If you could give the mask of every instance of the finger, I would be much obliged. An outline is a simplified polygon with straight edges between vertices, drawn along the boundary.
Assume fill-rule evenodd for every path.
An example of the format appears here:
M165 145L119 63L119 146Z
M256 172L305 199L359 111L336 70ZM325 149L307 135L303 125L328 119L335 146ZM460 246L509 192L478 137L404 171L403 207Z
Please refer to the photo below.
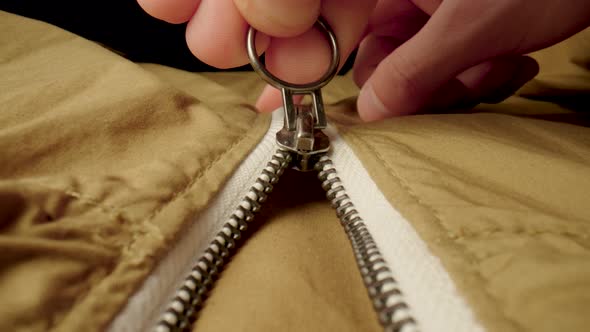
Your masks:
M454 108L459 108L472 107L482 102L498 102L508 97L529 80L536 75L538 68L536 61L531 58L524 56L506 56L497 58L485 62L468 69L446 84L433 95L432 101L427 107L429 112Z
M270 112L277 110L279 107L283 106L282 96L281 91L269 85L267 85L264 89L259 98L256 104L257 110L263 113ZM300 103L304 96L299 95L294 95L293 98L294 103Z
M343 64L353 50L357 47L361 37L367 27L369 18L378 0L366 0L362 1L354 0L323 0L321 11L322 15L330 25L334 32L337 38L342 60L340 64Z
M270 72L276 76L286 81L299 84L312 82L320 78L328 68L331 56L331 52L323 31L315 28L295 37L285 39L273 38L266 54L266 65ZM341 56L340 68L344 63L343 59L347 58L356 46L367 25L368 18L376 1L336 0L324 0L322 4L322 15L334 32L337 39ZM282 100L278 92L265 91L256 103L261 110L274 110L282 105Z
M183 23L188 21L196 11L201 0L137 0L140 6L150 15L159 19L172 23Z
M470 99L480 99L485 96L496 91L504 86L514 77L518 70L521 56L508 56L504 57L500 57L487 61L468 69L456 77L470 90Z
M323 31L314 28L294 38L282 39L273 39L267 53L267 66L272 73L284 80L295 83L308 83L321 77L328 67L331 52ZM341 66L356 46L366 26L375 1L339 0L323 0L321 11L323 17L331 27L337 39L341 57Z
M436 113L445 112L452 108L454 110L459 109L469 108L478 104L470 98L471 94L468 87L459 80L455 78L447 82L434 93L430 101L429 101L416 113Z
M462 8L457 8L453 2L443 2L431 18L419 32L383 60L362 88L357 103L359 114L366 122L398 115L414 113L430 101L436 91L463 71L496 55L497 50L489 40L480 36L489 22L481 23L477 20L470 19L470 2L466 2Z
M388 36L397 38L401 40L406 40L419 31L430 17L431 12L426 12L415 4L418 1L404 0L379 0L369 18L369 28L371 33L380 36ZM427 2L433 1L438 3L438 0L424 0Z
M248 25L236 8L232 0L201 0L199 7L187 25L186 36L186 40L190 50L194 55L202 61L212 66L219 68L229 68L241 66L248 63L246 48L246 37ZM269 37L262 33L256 34L256 47L259 54L269 45Z
M432 15L438 8L442 2L442 0L412 0L413 3L425 13L429 14L427 15Z
M328 69L331 56L331 51L328 44L322 32L317 29L312 29L298 36L290 38L273 38L266 52L265 60L265 64L271 73L280 78L288 82L295 83L308 83L316 80Z
M487 103L498 103L509 97L515 93L525 84L536 76L539 72L539 65L534 59L527 56L522 56L518 61L517 71L509 81L503 86L482 96L480 101Z
M274 37L292 37L300 34L310 29L314 24L320 14L321 0L234 0L236 7L249 24L259 31L263 32Z
M393 37L380 37L374 34L369 34L360 43L353 67L353 79L357 85L357 86L362 87L375 70L380 62L385 58L396 48L403 42L398 39Z
M378 2L370 18L368 32L360 43L353 68L353 77L357 85L361 87L375 70L378 64L399 46L418 32L430 17L408 0L399 0L391 1L383 0Z

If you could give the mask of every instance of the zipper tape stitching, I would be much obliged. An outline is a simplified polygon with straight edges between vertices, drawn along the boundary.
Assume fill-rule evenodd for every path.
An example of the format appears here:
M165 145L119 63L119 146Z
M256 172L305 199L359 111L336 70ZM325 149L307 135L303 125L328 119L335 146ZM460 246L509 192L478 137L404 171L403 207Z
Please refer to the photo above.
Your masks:
M352 150L337 132L336 128L332 126L328 128L331 139L338 156L333 155L331 160L338 159L339 163L353 164L352 168L357 170L347 175L346 180L357 183L361 186L363 193L367 190L376 192L376 196L371 198L371 205L378 204L379 200L384 208L393 212L380 212L386 215L390 214L391 221L387 227L402 227L397 230L390 229L389 231L398 233L393 237L403 241L405 247L409 245L410 249L402 251L407 255L408 251L413 251L416 258L423 256L424 261L419 264L405 260L399 263L408 266L409 270L399 269L399 264L394 265L396 270L404 272L406 283L410 284L403 287L407 292L408 288L413 289L412 303L415 304L414 313L419 325L424 321L428 322L428 330L439 331L451 329L453 331L486 331L475 318L471 309L457 291L455 285L437 257L432 254L426 244L419 236L408 221L397 211L385 197L357 158ZM435 294L429 295L427 300L423 292L417 292L416 282L407 282L411 280L421 280L426 281L430 279L433 286L428 285L419 287L437 287ZM371 147L370 151L387 167L387 172L393 172L389 165L381 158L381 154L367 142L351 132L347 132L348 137ZM387 244L386 257L403 257L404 253L396 251L393 245ZM376 220L371 219L367 226L375 231L379 230L384 231L385 227ZM444 307L432 305L434 300L441 300ZM376 239L377 243L385 243L382 234L377 234L382 240ZM372 211L363 206L364 211L371 215ZM417 272L424 275L409 275L413 272ZM403 239L397 234L407 234ZM401 178L394 176L397 181L401 183ZM417 308L421 309L418 316ZM365 197L357 195L361 198L359 202ZM436 275L437 281L432 280ZM414 194L413 199L418 199ZM433 299L432 295L437 295Z
M156 332L184 331L190 327L192 320L200 308L215 280L223 268L224 260L229 258L231 249L236 249L243 232L247 230L247 223L252 221L259 207L258 203L264 202L266 195L272 190L272 186L278 182L279 178L292 159L288 152L278 149L258 177L246 195L223 226L193 268L191 272L177 291L174 297L160 318L155 328ZM256 192L264 192L264 196L258 196ZM254 200L258 204L251 204Z
M125 331L148 330L154 326L157 318L170 298L170 293L190 271L190 267L200 256L194 254L201 254L207 246L207 242L213 238L217 231L218 221L226 217L220 217L235 207L244 193L244 187L256 179L262 163L268 161L268 157L276 148L274 141L275 132L281 127L282 123L277 121L270 121L268 129L256 146L242 162L230 177L225 185L213 199L207 209L194 220L188 228L186 233L178 239L167 255L155 266L155 270L147 277L140 289L133 294L124 308L109 324L108 331Z
M322 187L326 190L326 195L331 202L351 243L360 272L379 319L385 331L402 332L417 331L417 326L415 321L411 316L409 308L405 302L399 286L392 273L387 266L374 240L351 200L348 196L342 183L338 177L332 161L329 157L323 156L315 167L318 172L318 177L322 183Z
M159 213L163 211L166 207L193 187L195 183L209 172L223 157L229 153L246 137L250 134L250 131L246 131L237 137L233 139L228 148L220 153L208 164L206 168L200 170L192 177L188 183L178 190L172 193L166 201L157 208L144 219L144 222L148 222L151 223ZM261 118L257 116L257 120L260 120Z
M371 287L366 287L369 294L373 300L376 307L383 308L381 312L380 319L391 322L391 318L397 313L396 322L389 325L386 331L401 331L406 332L408 330L414 331L416 327L415 321L409 316L405 318L401 317L399 313L408 312L408 307L401 295L401 291L397 288L385 287L395 281L389 269L383 256L381 255L377 246L377 240L375 239L371 242L371 236L369 228L380 227L374 225L370 227L360 218L359 214L368 212L369 219L372 224L380 221L371 219L374 218L370 210L367 210L366 204L363 200L365 196L357 197L355 191L355 200L360 198L359 202L361 202L362 211L359 213L354 206L350 197L344 191L344 186L340 186L336 185L338 181L334 180L336 178L336 172L334 168L333 170L326 170L325 174L330 175L328 180L323 182L322 186L327 192L332 188L342 188L341 192L333 189L330 193L330 200L333 206L337 211L339 217L344 225L348 225L348 229L355 232L356 236L349 236L350 241L355 253L361 274L368 277L365 282L373 281L379 278ZM369 181L374 188L375 185L360 165L361 171L357 174L354 170L358 172L359 165L355 166L359 161L351 157L353 154L347 146L341 141L336 133L333 132L335 149L338 162L346 163L349 157L348 163L352 162L353 174L359 175L363 181ZM167 318L174 320L174 311L184 311L189 316L194 314L199 308L193 308L192 306L188 309L181 307L182 303L178 300L188 301L190 294L190 290L185 287L183 292L177 295L170 305L172 309L165 313ZM221 259L229 254L229 249L224 250L219 239L214 239L210 245L216 247L204 250L205 254L201 257L208 257L207 260L213 261ZM425 256L426 262L418 265L426 265L422 270L428 272L441 273L435 267L429 266L430 262L434 256L429 258ZM407 226L402 226L404 222L409 225L401 216L390 216L387 218L393 218L397 223L402 222L400 231L404 234L408 232ZM208 291L212 281L205 281L207 286L197 293L201 295ZM197 272L206 272L207 264L205 262L196 268ZM395 211L383 197L377 199L380 203ZM221 264L209 268L209 270L216 273L222 268ZM410 242L410 246L416 246L416 243L412 244L412 241L419 242L418 247L423 243L412 238L412 234L409 234ZM183 327L188 327L188 324L180 322L180 324L177 319L175 322L178 328ZM407 278L410 273L421 271L414 271L415 267L409 266L411 272L406 271L404 274ZM385 247L390 248L389 254L395 257L400 257L398 253L391 254L391 245L386 244ZM479 326L469 325L476 328L469 329L469 331L479 331L483 330ZM428 314L433 313L437 313L430 310L442 311L431 307L425 312ZM243 227L239 219L232 222L238 227ZM273 116L273 125L281 120L277 116ZM251 198L246 197L241 203L245 202L251 205ZM350 177L351 169L345 168L346 176ZM422 286L418 286L414 283L412 290L416 293L416 287L425 288ZM258 183L257 191L264 189L262 184ZM430 320L428 316L424 316L424 311L422 311L422 319ZM225 234L236 234L236 232L226 230ZM168 325L162 328L163 331L169 331ZM468 317L462 317L463 319L467 318L467 326L471 323ZM419 257L424 254L419 251L415 253ZM407 259L402 259L402 263L408 265ZM350 181L355 184L355 179L345 178ZM443 323L440 327L444 329L447 324ZM230 237L228 242L232 242L234 238ZM398 233L397 231L389 229L390 232ZM442 276L444 285L445 280L445 276ZM371 190L379 193L378 189ZM416 277L420 278L422 276L413 276L412 279ZM248 215L242 211L244 217ZM378 238L383 234L377 234ZM408 242L402 239L402 243ZM194 286L190 282L188 286ZM389 306L386 307L389 298ZM344 154L340 153L343 148ZM334 128L329 128L329 130L334 130ZM394 267L400 268L396 264ZM412 299L415 303L416 298ZM458 304L455 302L452 306ZM460 329L462 332L466 329ZM383 215L388 216L385 212ZM441 310L445 312L449 310ZM266 173L263 170L262 174ZM361 247L361 252L358 251ZM179 291L183 290L182 287ZM361 187L364 185L361 183ZM432 288L434 285L430 285Z
M398 175L386 161L383 156L379 153L377 149L368 142L357 136L353 135L358 140L364 143L386 169L389 174L394 178L397 179L401 186L408 194L415 201L426 210L430 212L430 214L436 222L442 229L447 230L437 210L432 206L426 203L415 194L410 185ZM448 235L448 232L443 232L446 238L455 245L460 248L461 252L468 254L470 261L475 261L476 259L465 247L461 245L454 239ZM482 287L483 291L492 302L499 308L501 307L500 301L497 297L490 293L487 287ZM524 329L524 327L517 321L503 314L501 309L500 311L502 318L519 328ZM484 283L488 282L478 270L473 270L478 279L479 279Z

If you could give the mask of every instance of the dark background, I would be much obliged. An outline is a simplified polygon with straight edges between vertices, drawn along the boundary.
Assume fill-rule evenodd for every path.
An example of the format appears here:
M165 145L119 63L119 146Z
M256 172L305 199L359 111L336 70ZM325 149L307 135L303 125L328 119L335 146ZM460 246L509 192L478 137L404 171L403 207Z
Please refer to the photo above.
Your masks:
M143 62L156 63L191 71L220 71L203 63L193 56L185 43L185 24L176 25L157 20L146 14L135 0L104 0L88 1L80 0L76 1L68 0L0 0L0 9L9 12L47 22L83 37L100 43L123 54L133 62ZM349 70L352 64L353 56L351 56L342 68L341 75ZM251 70L250 65L230 70L234 71Z

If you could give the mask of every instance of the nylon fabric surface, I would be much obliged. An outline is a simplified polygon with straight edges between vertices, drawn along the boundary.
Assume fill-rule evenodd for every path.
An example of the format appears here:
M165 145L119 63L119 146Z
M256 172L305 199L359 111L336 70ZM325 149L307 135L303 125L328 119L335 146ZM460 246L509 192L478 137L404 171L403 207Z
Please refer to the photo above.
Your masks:
M0 12L0 266L0 331L103 331L167 253L188 224L206 208L236 168L266 132L271 117L254 113L252 105L264 83L253 73L190 73L153 64L135 64L93 43L46 24ZM354 97L359 92L348 77L337 77L324 91L331 119L393 207L400 211L448 272L459 293L487 331L585 331L590 323L587 309L590 305L590 216L588 212L590 185L590 134L588 130L588 32L535 55L541 65L541 74L506 102L443 114L419 115L360 125L354 109ZM229 265L199 317L197 330L375 330L379 329L343 233L319 186L306 196L313 179L291 174L261 217L261 226Z
M439 257L460 291L488 331L586 331L590 325L590 211L590 137L588 103L590 93L589 50L590 31L584 31L571 39L533 55L541 64L541 73L515 96L498 105L481 105L472 110L459 111L452 114L419 115L393 119L375 124L360 124L350 104L346 103L332 109L332 120L340 123L340 133L352 148L391 203L414 226L433 254Z
M380 326L364 287L347 239L332 208L326 201L325 194L314 172L304 173L288 170L282 177L257 218L254 231L228 265L199 316L192 331L225 331L230 330L253 331L381 331Z
M189 221L205 207L233 170L266 132L270 118L254 113L247 101L200 75L165 69L166 75L157 76L155 67L149 71L93 43L46 24L0 12L0 149L2 156L0 173L0 331L101 331L132 295ZM185 87L200 86L185 92L173 85L180 82Z

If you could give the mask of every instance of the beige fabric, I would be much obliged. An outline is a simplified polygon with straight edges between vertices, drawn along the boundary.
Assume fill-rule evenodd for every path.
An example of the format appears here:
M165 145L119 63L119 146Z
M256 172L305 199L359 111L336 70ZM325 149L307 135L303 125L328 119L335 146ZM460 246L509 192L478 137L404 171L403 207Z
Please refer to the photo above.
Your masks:
M185 223L201 212L224 181L267 129L269 117L253 114L251 106L263 83L253 73L195 74L149 64L135 65L97 45L50 26L0 12L0 267L0 331L101 331L171 245ZM405 215L440 259L478 317L490 331L585 331L590 304L589 225L588 211L590 135L585 127L589 113L573 113L567 109L588 106L588 75L579 65L589 66L581 40L549 50L538 56L545 73L508 101L499 105L481 105L474 114L427 115L399 118L375 124L358 125L352 98L358 92L349 79L340 77L326 88L325 98L331 105L331 116L393 205ZM227 267L198 320L197 330L248 330L370 331L378 329L347 242L318 187L305 196L314 180L293 173L283 179L261 219L261 226ZM574 60L556 67L565 55ZM293 200L291 190L298 190L301 196Z
M100 331L112 318L153 267L158 258L173 244L179 230L203 208L232 171L266 131L270 117L257 115L243 98L199 75L163 69L161 78L92 43L50 26L4 13L0 15L0 173L0 331ZM164 81L172 74L192 92L182 92Z
M471 114L424 115L398 118L374 124L357 124L351 105L346 103L334 111L333 118L342 122L341 131L390 201L414 226L436 256L440 258L461 292L489 331L587 331L590 323L590 138L588 103L590 92L589 53L590 30L554 48L533 55L540 61L542 73L516 96L499 105L481 105ZM569 109L582 109L585 113L574 113ZM579 50L586 45L586 54Z
M256 225L260 225L227 267L203 309L193 331L378 331L380 327L358 272L348 241L333 210L325 200L325 194L315 174L288 171L281 179L263 210L257 217Z

